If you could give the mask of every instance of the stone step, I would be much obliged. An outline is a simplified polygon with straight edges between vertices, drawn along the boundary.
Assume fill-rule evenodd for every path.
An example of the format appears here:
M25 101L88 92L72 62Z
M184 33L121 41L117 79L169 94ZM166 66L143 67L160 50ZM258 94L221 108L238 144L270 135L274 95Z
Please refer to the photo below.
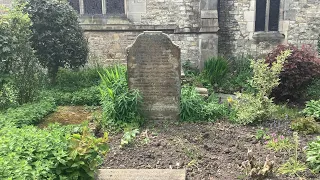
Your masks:
M100 169L98 173L98 175L97 180L185 180L186 178L186 170L184 169Z

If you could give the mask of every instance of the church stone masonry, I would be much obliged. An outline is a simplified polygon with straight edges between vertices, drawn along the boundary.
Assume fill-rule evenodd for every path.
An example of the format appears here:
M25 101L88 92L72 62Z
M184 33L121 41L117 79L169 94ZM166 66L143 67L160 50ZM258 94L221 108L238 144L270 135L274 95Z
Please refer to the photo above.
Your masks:
M126 47L133 43L137 36L144 31L162 31L168 35L175 44L179 45L181 49L181 57L182 63L189 60L197 67L202 68L205 60L210 57L218 55L234 56L247 54L257 56L261 54L265 54L278 44L290 43L299 46L306 44L316 45L318 36L320 33L320 0L68 0L73 7L78 11L81 24L89 41L91 56L98 57L99 63L107 64L120 61L125 63ZM11 0L0 0L0 4L6 5L10 5Z

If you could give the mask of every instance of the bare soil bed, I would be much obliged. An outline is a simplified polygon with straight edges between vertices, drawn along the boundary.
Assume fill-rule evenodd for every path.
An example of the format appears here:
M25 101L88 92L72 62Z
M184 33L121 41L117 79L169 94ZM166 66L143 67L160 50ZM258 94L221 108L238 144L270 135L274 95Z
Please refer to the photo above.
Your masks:
M275 161L275 170L283 163L289 159L289 152L283 152L276 153L266 148L263 142L256 140L255 136L256 130L263 127L268 128L270 133L277 133L292 136L292 132L289 127L289 122L284 121L270 122L264 124L260 126L243 126L235 125L225 121L213 123L185 123L173 124L165 123L161 125L144 128L136 140L128 147L120 148L120 141L123 134L113 135L110 136L110 140L111 150L106 158L102 168L123 169L147 169L151 168L162 169L166 169L171 168L176 169L187 168L187 179L192 180L222 180L247 179L241 165L247 158L248 149L252 149L254 157L259 161L264 162L267 155L270 154L271 159ZM300 145L301 149L306 146L308 141L315 139L316 135L300 135ZM287 180L300 179L297 177L291 177L274 173L266 179L279 180ZM320 174L315 175L308 171L301 175L308 179L320 179ZM300 160L305 161L305 156L301 153Z

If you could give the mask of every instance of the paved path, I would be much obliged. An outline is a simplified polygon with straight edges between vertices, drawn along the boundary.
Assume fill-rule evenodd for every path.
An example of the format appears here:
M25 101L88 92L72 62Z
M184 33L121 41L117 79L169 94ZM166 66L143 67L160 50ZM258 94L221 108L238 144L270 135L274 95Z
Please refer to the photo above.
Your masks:
M186 178L186 170L182 169L100 169L98 175L98 180L185 180Z

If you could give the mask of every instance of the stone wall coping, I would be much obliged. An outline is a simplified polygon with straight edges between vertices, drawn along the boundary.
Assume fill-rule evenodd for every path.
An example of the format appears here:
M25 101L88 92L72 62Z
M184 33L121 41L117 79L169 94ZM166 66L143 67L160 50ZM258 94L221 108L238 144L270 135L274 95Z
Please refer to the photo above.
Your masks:
M209 30L211 31L203 31L202 28L187 28L189 27L184 28L180 28L179 29L177 25L144 25L124 24L81 24L82 29L85 31L161 31L173 33L177 34L192 33L206 33L211 32L216 33L219 29L218 27L214 27Z
M281 40L285 39L285 35L277 31L263 32L263 31L261 32L255 32L252 37L254 40L261 41L280 40Z

